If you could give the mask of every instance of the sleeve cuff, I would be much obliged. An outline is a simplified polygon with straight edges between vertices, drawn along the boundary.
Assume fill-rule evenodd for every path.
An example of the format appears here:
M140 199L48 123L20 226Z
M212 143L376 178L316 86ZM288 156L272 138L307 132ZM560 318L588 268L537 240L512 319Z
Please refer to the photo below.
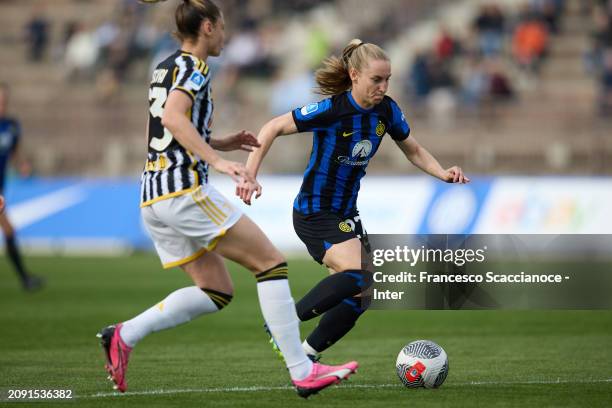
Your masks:
M296 115L296 111L294 109L292 112L292 116L294 121L296 125L296 127L299 133L302 133L306 131L301 124L301 121L299 121Z
M189 96L193 103L194 101L195 103L195 94L191 91L183 87L179 87L181 86L171 89L174 90L178 90L184 93Z

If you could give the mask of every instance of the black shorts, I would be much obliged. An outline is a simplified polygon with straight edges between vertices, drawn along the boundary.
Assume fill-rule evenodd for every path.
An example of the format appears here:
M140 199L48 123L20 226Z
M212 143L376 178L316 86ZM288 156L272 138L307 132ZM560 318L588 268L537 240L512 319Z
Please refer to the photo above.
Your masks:
M367 252L370 252L369 244L367 236L367 232L363 229L362 223L358 212L351 214L347 217L343 217L339 214L327 211L306 215L302 214L294 209L293 214L293 222L294 228L298 236L306 246L309 253L318 263L322 264L325 253L332 245L344 242L354 238L358 238Z

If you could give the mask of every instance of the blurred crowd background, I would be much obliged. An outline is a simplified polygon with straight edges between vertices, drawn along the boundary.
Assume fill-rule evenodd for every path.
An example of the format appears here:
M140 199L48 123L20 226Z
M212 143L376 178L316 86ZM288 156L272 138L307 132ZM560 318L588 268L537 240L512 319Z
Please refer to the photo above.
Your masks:
M228 37L223 56L209 59L214 77L213 92L215 103L214 136L245 128L256 132L269 118L320 98L314 92L313 73L324 57L339 52L352 37L382 45L391 55L393 71L390 95L402 105L415 135L445 165L460 164L471 174L574 174L595 175L612 173L612 0L216 0L225 12ZM10 111L22 122L24 153L30 157L37 175L138 176L144 161L148 79L153 66L179 47L171 36L177 0L146 6L134 0L0 0L0 80L11 86ZM266 172L299 173L304 169L312 138L295 136L273 146L274 160L266 161ZM370 173L414 173L394 144L387 141L370 166Z

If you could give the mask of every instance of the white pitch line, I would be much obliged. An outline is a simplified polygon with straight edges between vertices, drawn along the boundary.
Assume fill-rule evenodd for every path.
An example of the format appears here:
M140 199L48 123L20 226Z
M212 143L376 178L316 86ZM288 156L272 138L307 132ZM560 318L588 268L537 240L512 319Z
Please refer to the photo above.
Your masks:
M100 398L117 397L178 394L191 393L233 393L256 392L262 392L282 390L292 390L294 387L286 386L269 387L259 386L254 386L250 387L235 387L213 388L180 389L168 390L157 390L139 391L123 393L113 392L105 392L82 396L75 396L78 398ZM557 380L537 380L515 381L477 381L448 384L451 386L479 386L512 385L542 385L565 384L584 384L607 383L612 383L612 378L607 379L567 380L555 379ZM404 388L399 384L344 384L337 389L347 388L353 389L392 388Z

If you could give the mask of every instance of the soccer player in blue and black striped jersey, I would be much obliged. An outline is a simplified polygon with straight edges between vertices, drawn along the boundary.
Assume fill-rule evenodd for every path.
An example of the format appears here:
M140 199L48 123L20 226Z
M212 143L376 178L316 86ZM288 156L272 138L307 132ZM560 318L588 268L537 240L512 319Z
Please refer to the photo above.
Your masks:
M21 133L19 123L16 119L12 118L7 115L8 100L9 94L8 86L4 84L0 84L0 197L3 193L6 173L10 161L14 163L22 175L26 175L30 173L30 164L19 154L19 141ZM17 243L14 228L5 212L0 211L0 226L4 235L5 239L7 255L19 277L23 288L28 291L33 291L42 287L44 282L41 278L29 274L24 265Z
M295 230L313 258L330 269L331 275L320 282L296 305L299 319L304 322L322 314L319 324L302 345L313 359L348 333L368 305L366 290L371 284L371 275L362 264L362 246L367 251L369 247L356 205L361 179L366 173L367 166L379 147L386 133L390 136L410 162L428 174L450 183L465 183L470 182L457 165L445 170L432 155L410 135L410 128L403 113L394 100L386 95L391 74L390 60L381 48L374 44L353 40L344 49L341 57L329 57L315 74L320 93L330 97L276 118L265 124L258 136L261 147L250 154L246 168L255 176L266 153L277 136L305 132L313 132L313 148L300 191L293 204L293 218ZM239 186L237 194L249 205L254 194L261 195L261 188L257 182L245 181Z

